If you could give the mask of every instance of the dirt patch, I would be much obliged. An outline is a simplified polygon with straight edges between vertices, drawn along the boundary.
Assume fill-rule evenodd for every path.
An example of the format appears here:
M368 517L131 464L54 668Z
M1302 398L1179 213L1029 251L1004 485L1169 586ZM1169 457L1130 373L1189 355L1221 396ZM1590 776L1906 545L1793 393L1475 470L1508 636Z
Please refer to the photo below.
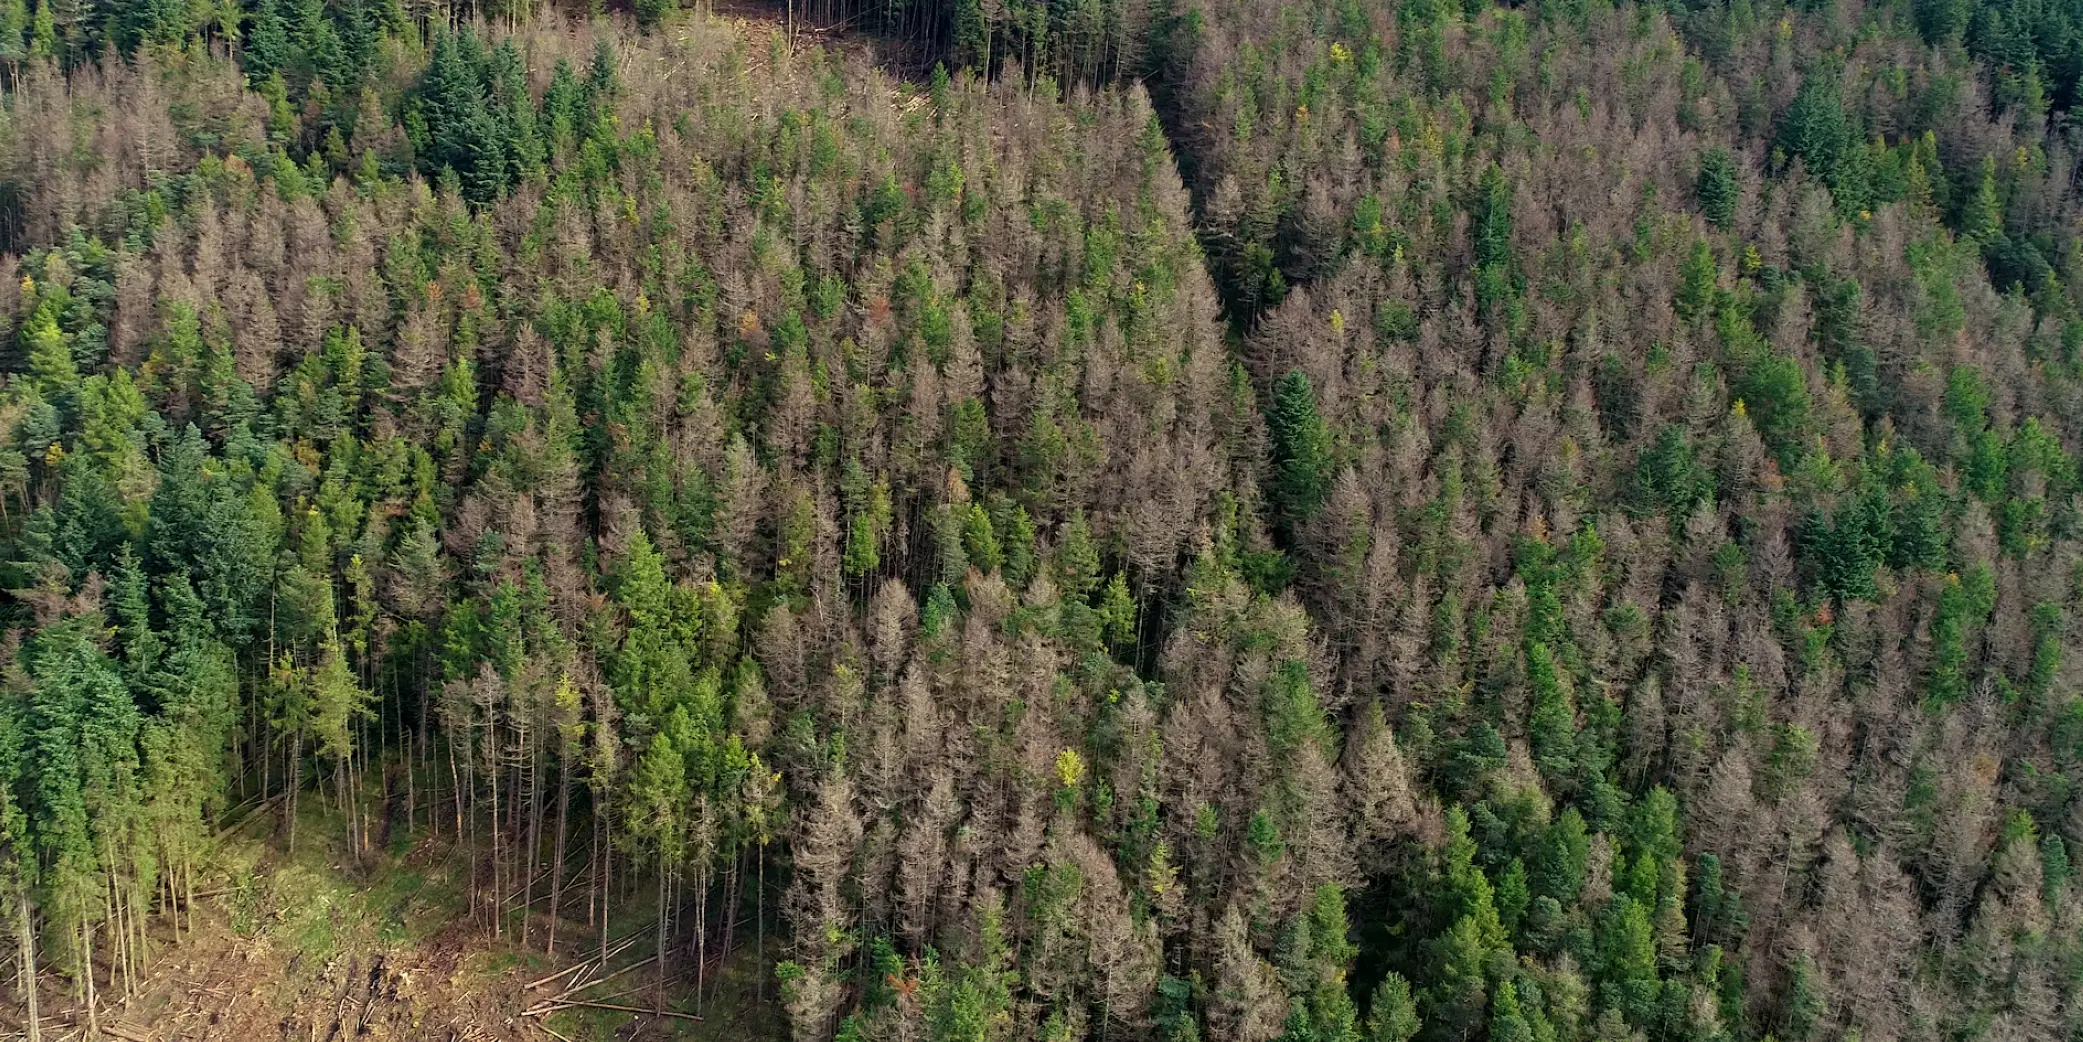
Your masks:
M503 1009L504 989L477 980L459 988L458 951L439 948L343 954L318 965L263 940L244 939L221 929L204 931L158 961L150 981L103 1017L139 1029L154 1040L297 1040L301 1042L336 1042L343 1039L392 1040L504 1040L530 1037L512 1027Z

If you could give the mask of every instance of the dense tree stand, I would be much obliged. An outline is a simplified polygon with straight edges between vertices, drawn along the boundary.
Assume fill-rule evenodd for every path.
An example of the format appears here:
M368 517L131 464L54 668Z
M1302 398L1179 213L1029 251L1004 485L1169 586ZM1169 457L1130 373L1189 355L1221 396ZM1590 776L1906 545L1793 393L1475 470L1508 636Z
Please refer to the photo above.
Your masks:
M459 918L491 949L565 964L524 990L526 1020L582 1009L713 1028L755 1002L803 1042L1713 1042L2074 1038L2083 765L2083 218L2070 125L2083 48L2062 5L1487 3L1209 0L784 0L765 24L650 0L596 15L577 6L313 0L110 4L0 1L0 874L13 993L29 1039L125 1030L112 1015L240 872L226 835L272 824L279 851L372 883L427 848L454 858ZM914 81L817 42L836 25L934 59Z

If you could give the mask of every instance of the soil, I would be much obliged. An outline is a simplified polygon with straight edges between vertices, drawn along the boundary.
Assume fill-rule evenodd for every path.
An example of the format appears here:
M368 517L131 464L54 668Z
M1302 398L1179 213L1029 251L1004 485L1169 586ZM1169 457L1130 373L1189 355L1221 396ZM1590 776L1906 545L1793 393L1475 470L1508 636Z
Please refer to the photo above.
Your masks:
M337 956L315 966L267 941L242 938L216 924L157 960L151 975L138 992L102 1015L118 1038L131 1034L155 1040L263 1040L330 1042L341 1039L396 1040L500 1040L548 1037L522 1033L508 1012L517 1002L518 983L503 987L494 981L463 979L464 944L440 943L403 950L356 952Z

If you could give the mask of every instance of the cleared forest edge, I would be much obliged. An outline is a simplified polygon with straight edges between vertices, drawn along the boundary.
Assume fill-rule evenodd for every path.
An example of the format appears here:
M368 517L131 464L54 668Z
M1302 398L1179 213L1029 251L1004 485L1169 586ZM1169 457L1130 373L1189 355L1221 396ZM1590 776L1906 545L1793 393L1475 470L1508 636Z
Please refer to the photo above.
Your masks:
M93 1026L106 1036L132 1042L370 1039L374 1042L625 1038L636 1027L644 1038L772 1038L786 1032L779 1008L755 1000L756 991L774 991L751 946L752 923L741 924L744 944L729 952L716 951L699 971L690 945L666 952L672 1002L653 1013L651 910L639 894L618 903L608 923L588 923L590 909L575 900L564 909L566 943L545 951L548 909L533 913L539 946L523 947L518 940L519 910L509 901L503 941L469 914L464 848L452 838L399 835L386 852L354 854L338 815L316 807L303 813L303 842L294 856L260 818L225 838L210 885L191 907L154 925L154 954L130 989L104 992ZM46 1039L86 1035L90 1020L56 980L45 979L41 1005ZM22 1007L17 995L7 1014L23 1037ZM698 974L709 991L703 1003L691 997ZM608 937L605 961L589 937Z

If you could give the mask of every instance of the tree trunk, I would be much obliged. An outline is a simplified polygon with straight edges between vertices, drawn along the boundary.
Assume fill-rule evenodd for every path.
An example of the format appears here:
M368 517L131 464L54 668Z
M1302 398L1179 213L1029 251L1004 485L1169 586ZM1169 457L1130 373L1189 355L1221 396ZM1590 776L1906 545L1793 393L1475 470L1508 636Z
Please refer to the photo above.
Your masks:
M350 801L352 761L351 756L336 762L333 770L336 795L344 821L347 844L352 859L359 862L361 845L358 840L355 816Z
M27 1042L41 1042L37 987L35 941L30 900L26 888L19 894L17 924L21 964L21 987L26 1007L27 1029Z
M540 852L541 812L539 790L539 759L531 744L528 786L528 829L525 852L521 860L520 869L524 880L521 909L520 944L524 949L528 946L529 930L533 899L533 888Z
M597 910L604 910L604 893L601 889L603 874L601 830L601 821L596 798L591 820L591 846L589 852L589 877L587 889L587 924L589 928L595 926ZM601 903L596 905L596 895L600 895Z
M296 837L297 797L301 781L301 728L293 738L289 764L287 765L288 789L285 805L288 818L288 851L293 857Z
M654 989L654 1013L663 1011L665 975L667 962L666 953L666 860L661 857L657 875L656 959L656 971Z
M724 927L720 957L723 962L728 963L735 942L735 928L741 906L742 875L741 871L742 855L733 855L727 873ZM725 975L719 972L717 983L717 997L720 998Z
M756 929L756 962L754 975L755 985L755 1002L763 1002L763 985L766 974L764 958L764 846L762 843L757 852Z
M431 738L430 732L431 716L428 676L430 664L422 640L416 654L418 660L419 716L415 738L420 758L422 770L430 772L430 782L438 792L438 776L431 776L432 765ZM438 813L434 809L435 794L430 791L430 820L438 820ZM438 825L434 831L438 834Z
M398 740L404 754L402 760L405 776L407 812L406 833L410 837L415 825L416 799L416 787L413 739L406 729L402 711L398 717ZM387 803L386 813L388 817L389 812Z
M474 860L474 849L467 841L464 825L463 788L458 777L455 751L451 743L450 752L451 779L455 810L456 842L466 845L466 862L470 883L469 907L474 920L478 902L476 890L477 866Z
M271 735L265 726L263 718L262 698L256 698L252 700L254 708L252 730L249 740L249 747L255 754L261 765L261 773L259 795L262 800L268 798L271 785Z
M701 1013L707 970L706 947L708 916L709 867L706 858L697 870L698 889L696 909L697 926L695 937L697 959L695 997L697 1016Z
M612 891L612 843L601 844L602 864L600 931L601 958L604 966L608 957L609 941L609 918L608 909ZM600 821L598 812L596 808L596 821Z
M570 776L567 760L560 762L560 786L556 826L552 855L553 860L550 905L550 923L546 952L554 954L557 928L561 914L566 838L570 791Z
M499 777L501 772L495 756L489 770L491 809L491 856L492 868L491 907L493 932L495 939L502 935L502 908L504 897L501 852L501 831Z
M98 1003L93 966L92 924L83 922L81 927L83 944L82 950L83 956L81 971L84 986L90 1037L98 1036L100 1032L97 1009Z

